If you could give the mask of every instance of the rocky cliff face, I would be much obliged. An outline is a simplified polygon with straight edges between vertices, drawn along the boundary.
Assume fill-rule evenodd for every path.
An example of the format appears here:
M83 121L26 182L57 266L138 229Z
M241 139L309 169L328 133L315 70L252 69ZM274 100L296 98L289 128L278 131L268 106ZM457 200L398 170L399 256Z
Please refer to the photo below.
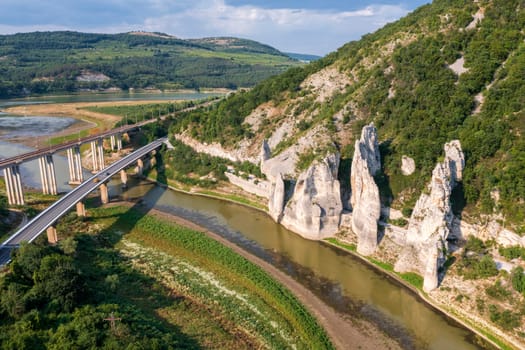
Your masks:
M340 184L337 178L339 163L339 154L332 154L320 161L316 161L304 172L298 177L292 197L286 205L282 214L281 223L289 229L309 239L322 239L333 235L338 231L342 208L340 192ZM285 186L281 184L282 179L277 178L274 187L273 194L270 198L270 207L274 209L272 217L278 216L282 195Z
M380 215L381 208L380 203L379 190L375 182L373 177L381 168L377 137L377 131L373 124L363 127L360 140L356 141L354 154L351 169L351 187L352 189L351 202L353 210L352 215L352 229L358 238L357 250L360 254L369 255L373 253L377 246L378 234L377 225Z
M427 188L428 193L422 193L413 210L408 226L405 245L395 266L395 271L402 272L413 271L421 274L424 278L424 290L429 291L438 287L438 272L444 261L443 251L446 247L446 239L450 232L454 218L450 203L450 195L457 181L461 180L464 166L464 158L459 141L455 140L445 145L445 159L442 163L438 163L432 173L432 179Z
M285 187L284 182L282 177L279 173L275 178L273 182L271 183L271 187L269 197L268 208L270 216L278 223L281 221L284 209L285 199Z

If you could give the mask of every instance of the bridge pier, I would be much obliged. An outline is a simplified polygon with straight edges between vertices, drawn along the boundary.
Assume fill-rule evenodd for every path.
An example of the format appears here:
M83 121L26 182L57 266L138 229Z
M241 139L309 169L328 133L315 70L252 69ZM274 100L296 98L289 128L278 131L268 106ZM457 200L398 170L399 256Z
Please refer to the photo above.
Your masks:
M13 165L4 169L4 176L6 185L6 189L8 200L9 205L25 205L24 199L19 165Z
M55 226L51 225L46 230L48 241L51 244L55 244L58 242L58 238L56 228Z
M116 146L116 142L115 135L111 135L110 138L110 143L111 151L115 151L114 150Z
M50 155L45 155L39 158L40 173L42 185L42 189L44 194L48 194L57 195L57 187L55 171L53 159L52 154L48 154Z
M86 216L86 212L84 203L82 201L78 201L80 202L77 202L76 207L77 216L81 217L85 217Z
M109 202L109 197L108 188L106 183L104 183L100 185L101 202L104 204L110 203Z
M105 168L104 159L103 144L103 140L101 139L96 140L98 141L92 141L91 144L92 162L93 168L93 172L97 172Z
M117 151L121 151L122 147L122 136L119 132L119 135L118 133L116 137L117 145Z
M75 147L67 149L67 154L69 171L70 179L69 184L79 184L83 182L83 174L81 160L80 146L75 146Z
M120 172L120 175L122 184L122 188L126 188L127 186L127 182L128 180L126 171L123 168Z
M144 167L144 163L142 159L138 159L137 162L136 173L138 176L142 176L143 174Z

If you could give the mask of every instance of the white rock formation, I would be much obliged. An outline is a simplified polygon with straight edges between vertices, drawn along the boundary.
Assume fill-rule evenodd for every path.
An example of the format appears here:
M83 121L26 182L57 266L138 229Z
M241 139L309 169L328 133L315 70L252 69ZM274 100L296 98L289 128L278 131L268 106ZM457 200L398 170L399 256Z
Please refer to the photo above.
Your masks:
M260 156L261 158L261 162L263 162L271 158L271 150L266 139L264 139L261 148L261 152Z
M230 183L241 188L245 191L256 195L265 198L269 198L270 195L271 185L269 181L262 180L251 177L245 179L229 172L224 173L228 179Z
M379 150L377 140L377 129L371 124L362 129L361 139L356 141L354 154L351 169L351 187L352 189L351 202L353 210L352 215L352 230L357 235L358 241L357 250L360 254L369 255L373 253L377 247L378 234L377 225L380 215L381 208L380 203L379 190L373 177L381 168Z
M275 178L271 185L268 206L270 216L278 223L281 221L284 209L285 199L285 188L284 181L281 174L278 174Z
M408 225L405 245L394 268L398 272L406 272L411 271L419 273L424 277L424 291L430 291L438 287L438 271L444 261L443 251L446 247L446 240L452 227L454 218L450 202L450 195L457 181L461 180L464 166L464 157L458 140L445 144L445 161L437 164L432 174L432 179L427 188L428 193L422 193L415 206Z
M409 157L405 155L403 155L401 161L401 170L403 175L408 176L414 173L416 168L415 167L415 163L414 159Z
M462 173L465 166L465 162L464 155L462 151L460 141L458 140L453 140L450 142L445 144L444 147L446 157L445 161L447 162L446 165L448 168L448 172L451 177L451 181L453 182L452 188L455 186L455 182L462 181Z
M333 235L338 231L342 210L342 206L340 192L340 184L337 178L339 163L339 154L331 154L321 161L316 161L304 172L299 176L292 197L286 205L282 216L281 223L287 228L301 235L305 238L319 240ZM270 200L275 209L274 213L278 213L281 186L277 180L274 194Z

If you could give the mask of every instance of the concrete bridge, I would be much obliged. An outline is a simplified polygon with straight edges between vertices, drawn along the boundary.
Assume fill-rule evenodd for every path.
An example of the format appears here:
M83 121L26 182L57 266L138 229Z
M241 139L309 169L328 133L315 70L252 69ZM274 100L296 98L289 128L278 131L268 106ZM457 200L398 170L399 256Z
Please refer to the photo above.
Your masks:
M136 124L123 126L95 135L53 146L40 149L16 156L0 160L0 170L4 169L4 176L8 201L10 205L25 205L22 182L20 172L20 164L39 158L40 175L42 184L42 190L44 194L57 194L57 186L55 174L55 168L53 160L53 154L63 151L67 152L69 175L69 184L79 184L83 182L83 177L80 148L82 144L91 143L91 149L92 167L95 172L104 169L103 139L109 138L111 150L120 150L122 147L122 134L139 127L157 121L155 120L146 120Z
M148 144L98 172L75 188L38 215L17 231L0 245L0 265L4 265L10 262L10 256L11 250L18 247L22 241L32 242L42 233L47 230L48 241L55 244L58 240L56 230L54 226L57 220L75 206L76 206L78 216L85 216L85 209L82 200L90 193L96 189L100 188L102 202L105 203L109 202L107 183L113 175L119 172L124 183L126 180L124 168L132 164L139 162L139 168L143 157L160 147L164 143L169 144L166 138L162 138ZM36 157L48 157L44 154ZM12 166L5 169L12 169ZM44 166L48 167L48 162Z

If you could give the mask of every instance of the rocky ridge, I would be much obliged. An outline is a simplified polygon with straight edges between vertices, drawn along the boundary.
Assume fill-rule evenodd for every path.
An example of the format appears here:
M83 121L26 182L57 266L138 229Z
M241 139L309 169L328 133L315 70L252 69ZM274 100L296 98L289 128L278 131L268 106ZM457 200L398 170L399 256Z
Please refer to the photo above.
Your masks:
M445 158L443 162L437 164L433 171L431 181L427 188L427 192L422 193L415 205L409 221L405 240L401 254L393 269L398 272L416 272L422 275L424 279L423 287L426 292L438 287L439 279L438 273L445 260L444 254L448 248L447 239L451 230L454 217L451 206L450 197L452 190L462 178L462 172L465 164L464 157L459 140L455 140L445 144Z

